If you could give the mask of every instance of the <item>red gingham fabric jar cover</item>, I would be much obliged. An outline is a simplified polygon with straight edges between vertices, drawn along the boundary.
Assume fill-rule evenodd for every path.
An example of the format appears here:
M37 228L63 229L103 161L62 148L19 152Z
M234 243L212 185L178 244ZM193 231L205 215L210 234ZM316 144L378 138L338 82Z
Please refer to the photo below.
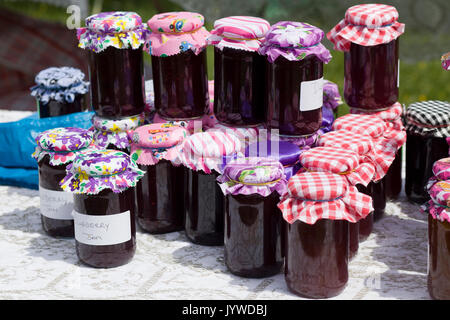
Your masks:
M374 145L373 140L370 136L364 134L360 134L349 131L331 131L323 135L319 136L317 142L317 146L328 147L339 149L349 150L357 152L361 156L365 155L369 153L374 149Z
M382 4L362 4L350 7L346 12L345 17L327 34L327 38L334 44L334 49L340 51L349 51L351 43L353 43L364 46L373 46L388 43L396 39L404 33L405 27L403 23L398 22L399 14L395 7Z
M322 172L305 172L294 175L288 182L288 192L282 197L278 206L283 213L283 217L287 222L291 224L298 220L308 224L313 224L318 220L322 219L339 220L345 220L354 223L364 218L373 211L372 198L359 192L356 187L349 185L344 177L335 174Z
M365 134L371 136L374 143L374 149L370 153L366 155L371 162L375 165L375 172L374 181L377 181L381 179L385 176L395 157L398 148L402 145L401 141L396 140L402 138L401 134L398 138L394 133L385 138L384 134L387 130L388 127L384 121L373 115L348 114L335 120L333 124L333 129L337 131L340 130L353 132L359 134Z
M360 163L361 159L360 155L354 151L346 149L339 149L331 147L316 147L304 152L300 156L300 161L303 167L306 171L327 172L342 175L352 185L360 184L367 186L371 181L375 173L375 169L372 163Z

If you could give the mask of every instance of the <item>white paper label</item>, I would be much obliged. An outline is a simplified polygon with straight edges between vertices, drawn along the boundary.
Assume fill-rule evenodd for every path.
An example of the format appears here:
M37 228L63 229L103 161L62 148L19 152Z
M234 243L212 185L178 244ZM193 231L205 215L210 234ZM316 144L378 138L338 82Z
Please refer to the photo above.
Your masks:
M50 190L39 186L40 204L40 210L42 215L49 218L53 219L64 220L73 220L72 214L73 208L73 194L68 192Z
M81 214L73 210L75 238L78 242L89 245L113 245L123 243L131 239L131 228L130 211L112 215L91 215Z
M323 77L316 80L309 81L305 81L301 82L300 99L300 111L308 111L318 109L322 107L323 103Z
M398 71L397 84L397 88L399 88L400 78L400 59L398 59Z

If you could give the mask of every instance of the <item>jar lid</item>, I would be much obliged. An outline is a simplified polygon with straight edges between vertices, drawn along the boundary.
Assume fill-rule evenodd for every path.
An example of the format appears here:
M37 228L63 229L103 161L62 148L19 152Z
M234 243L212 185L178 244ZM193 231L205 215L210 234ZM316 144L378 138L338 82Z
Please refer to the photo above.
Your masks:
M89 148L95 148L92 146L93 140L93 132L90 130L71 127L59 127L42 132L37 136L35 140L37 144L35 151L32 155L39 163L47 154L50 157L49 164L55 166L66 164L73 161L77 153L85 150Z
M361 4L350 7L346 12L345 18L327 34L328 39L333 42L335 50L348 51L352 42L353 43L364 46L373 46L388 43L396 39L404 33L405 25L398 22L399 14L395 7L382 4Z
M111 34L122 33L134 30L134 29L142 24L142 20L140 16L134 12L118 11L113 11L109 12L103 12L96 14L90 16L86 18L85 23L87 27L91 30L95 32L105 34L103 33Z
M79 153L71 164L67 166L66 171L67 175L60 183L63 190L81 194L97 194L103 190L110 189L114 192L118 193L135 186L138 180L144 176L145 172L139 169L126 153L114 150L97 150L93 151L88 151Z
M31 88L31 95L38 99L43 104L47 104L51 99L62 103L72 103L75 99L76 95L82 95L88 93L89 83L84 81L83 80L85 76L83 72L77 68L67 67L51 67L40 71L35 78L36 85Z
M429 100L430 101L417 102L412 104L406 109L405 120L405 127L407 132L425 136L432 136L442 138L450 136L450 103L445 101Z
M375 167L370 163L364 162L363 160L357 152L346 149L339 149L331 147L316 147L304 152L300 156L300 161L303 167L308 171L327 172L341 175L346 178L351 185L361 184L367 186L371 181L375 173Z
M270 27L269 22L262 18L247 16L232 16L219 19L214 22L214 29L210 31L211 35L207 40L208 44L214 45L221 50L225 47L248 51L256 51L261 47L261 42L268 31Z
M384 121L377 117L372 115L348 114L336 119L333 124L333 130L344 130L353 132L359 134L365 134L373 138L377 138L381 136L386 129L386 125Z
M441 61L443 69L449 71L450 69L450 52L449 52L445 54L441 57Z
M324 32L320 29L307 23L288 21L281 21L272 26L266 35L265 40L260 50L260 53L267 56L270 62L273 63L280 55L291 61L296 61L301 60L311 55L314 55L324 63L328 63L331 59L331 53L320 43L324 36Z
M273 159L258 157L249 157L247 158L238 158L231 161L226 165L222 175L217 178L222 190L225 195L229 194L236 195L240 194L245 195L254 194L258 194L266 198L275 191L282 196L286 191L286 181L283 167L280 162Z
M331 131L319 137L317 142L317 146L330 147L337 149L346 150L351 150L356 152L360 155L365 155L372 151L374 147L373 139L369 136L364 134L360 134L350 131L341 130L339 131Z
M282 198L278 206L283 213L284 219L289 223L293 223L298 220L310 224L314 224L318 219L346 220L353 223L367 216L373 209L371 197L357 191L356 187L349 185L344 177L340 175L323 172L306 172L299 173L290 178L288 185L288 191Z
M90 16L85 21L87 27L77 28L77 37L79 41L79 48L88 49L98 53L110 47L118 49L129 49L127 48L138 49L144 45L147 35L149 32L142 23L141 17L134 12L116 11L118 12L104 12Z
M188 135L186 128L168 123L156 123L139 127L133 131L128 132L128 133L132 140L130 157L137 163L144 165L153 165L164 159L170 161L174 160L178 154L174 148L175 146L179 146Z
M242 146L239 139L236 135L227 132L217 131L210 131L208 132L199 132L187 137L184 142L180 151L180 159L183 165L196 171L201 170L209 174L214 170L219 173L222 172L222 164L224 156L230 156L237 153L238 157Z
M204 18L201 14L193 12L168 12L155 15L147 22L148 28L152 31L148 38L148 44L145 48L150 55L164 57L170 56L184 52L191 49L197 56L207 46L206 39L210 33L203 27L204 23Z

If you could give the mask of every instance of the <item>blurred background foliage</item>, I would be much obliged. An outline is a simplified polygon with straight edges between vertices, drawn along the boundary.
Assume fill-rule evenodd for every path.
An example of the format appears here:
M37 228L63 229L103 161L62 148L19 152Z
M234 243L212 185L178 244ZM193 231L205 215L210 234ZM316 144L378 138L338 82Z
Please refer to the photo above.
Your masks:
M145 22L153 15L160 12L185 10L198 12L204 15L207 29L211 29L215 19L231 15L249 15L263 17L271 23L284 20L304 21L317 26L327 32L342 19L347 8L358 3L369 3L374 1L330 0L172 0L125 0L121 1L107 0L38 0L32 1L10 0L0 0L0 8L6 8L34 18L64 24L69 15L65 12L68 4L73 3L80 5L85 16L102 11L123 10L138 12ZM400 74L400 102L407 105L413 102L432 99L450 100L450 73L443 70L440 63L440 58L443 53L450 51L450 0L395 0L382 2L393 5L399 10L400 21L406 24L406 31L400 40L401 69ZM334 59L325 67L325 78L337 83L343 94L343 53L332 50L331 42L324 38L324 43L331 51ZM209 78L213 78L213 56L211 48L208 48ZM150 57L146 56L146 65L150 66ZM339 113L346 113L345 106ZM146 78L152 77L147 70Z

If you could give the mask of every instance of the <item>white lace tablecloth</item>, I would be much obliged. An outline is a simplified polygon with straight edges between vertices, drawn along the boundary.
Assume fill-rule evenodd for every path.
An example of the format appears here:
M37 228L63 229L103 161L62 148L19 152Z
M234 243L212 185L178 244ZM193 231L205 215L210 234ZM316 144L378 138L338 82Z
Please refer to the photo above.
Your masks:
M282 274L263 279L248 279L235 276L228 272L223 261L223 247L205 247L189 243L182 231L161 235L152 235L138 231L136 256L129 264L113 269L95 269L82 265L77 259L74 240L55 239L47 236L41 228L38 191L0 185L0 299L283 299L301 299L288 291ZM385 217L376 223L372 235L360 245L357 256L349 263L349 279L347 287L336 299L429 299L426 276L427 270L427 226L426 217L420 213L418 205L408 203L403 194L398 201L388 203ZM8 112L0 110L0 122L8 117Z

